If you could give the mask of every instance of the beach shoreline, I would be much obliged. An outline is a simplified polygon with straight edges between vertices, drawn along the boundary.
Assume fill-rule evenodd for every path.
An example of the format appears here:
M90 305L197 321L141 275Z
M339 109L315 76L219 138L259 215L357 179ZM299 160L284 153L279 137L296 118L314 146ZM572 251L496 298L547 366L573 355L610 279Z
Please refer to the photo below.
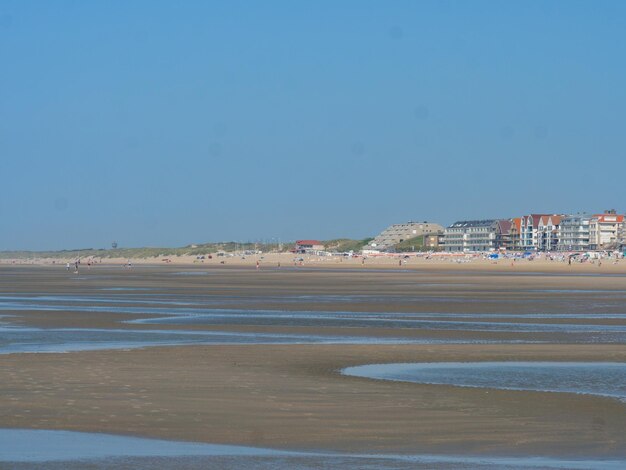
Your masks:
M431 270L437 272L454 270L471 272L476 271L535 273L591 274L593 273L626 274L626 260L614 258L581 262L577 259L570 264L565 260L552 260L545 257L516 259L504 258L490 259L481 254L465 255L437 253L432 255L417 253L407 253L380 255L351 256L323 256L288 253L270 253L266 254L238 255L199 259L199 256L179 256L148 258L82 258L79 271L89 270L88 263L95 265L126 267L139 266L185 266L230 268L228 267L249 268L258 269L314 268L321 269L354 269ZM0 259L0 265L30 266L51 266L57 268L65 268L68 262L73 270L76 258L24 258L10 259Z
M540 344L239 344L163 346L140 349L1 355L0 428L57 429L129 435L176 440L299 450L319 450L361 453L447 454L592 458L626 457L626 405L616 399L563 393L517 392L391 382L343 376L340 371L345 367L373 363L467 361L547 361L626 362L626 344L552 344ZM446 331L368 326L320 326L315 323L257 323L244 314L261 309L282 312L378 312L384 314L468 315L476 322L489 313L503 317L558 312L580 313L581 319L540 321L624 325L622 296L626 290L626 278L618 272L551 271L500 273L491 264L412 269L329 268L322 266L256 269L254 265L193 265L135 266L95 265L77 275L61 266L13 265L0 267L0 296L11 302L30 302L35 307L1 312L3 324L34 328L147 330L178 329L279 334L343 335L412 338L428 334L435 338L510 340L518 333ZM124 311L140 300L147 307L157 307L159 302L190 302L204 308L244 312L240 323L176 325L131 323L164 315ZM103 306L119 306L121 312L89 311L94 299L107 299ZM585 320L585 313L613 312L615 319ZM525 338L559 338L557 333L530 333ZM58 310L37 310L37 302L59 304Z

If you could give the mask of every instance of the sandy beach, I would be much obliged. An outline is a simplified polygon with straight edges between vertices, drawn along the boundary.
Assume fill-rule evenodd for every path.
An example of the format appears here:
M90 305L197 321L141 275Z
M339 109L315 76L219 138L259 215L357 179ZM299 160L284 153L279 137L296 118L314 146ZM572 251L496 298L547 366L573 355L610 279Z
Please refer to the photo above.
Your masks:
M545 361L626 362L626 343L586 344L568 332L533 330L423 327L418 323L403 327L385 324L385 315L421 314L436 322L441 315L470 315L466 321L485 322L485 314L497 315L488 322L514 326L524 315L577 313L572 319L534 318L531 324L626 326L623 295L626 289L626 263L572 266L548 261L496 265L480 260L460 264L428 260L411 260L401 269L388 260L331 263L309 260L299 267L267 258L257 271L256 260L157 265L138 264L131 268L100 264L74 274L61 265L13 265L0 267L0 296L29 300L19 308L3 308L3 324L24 327L67 329L172 330L322 335L376 338L422 338L453 341L431 344L236 344L167 346L138 349L0 355L0 428L62 429L286 449L347 451L353 452L585 457L602 458L626 456L626 405L618 400L598 396L412 384L343 376L339 371L353 365L404 362L483 361ZM149 320L160 315L131 310L139 298L142 308L157 308L167 302L195 302L205 308L244 312L240 317L193 323L127 323L133 320ZM376 323L335 323L305 318L246 318L245 311L377 313ZM39 298L58 308L52 311L29 306ZM95 299L102 301L103 311L89 311ZM588 316L599 314L611 314L610 318ZM472 343L504 341L500 344Z
M154 258L94 258L95 263L110 266L122 266L127 264L155 266L159 265L170 266L225 267L256 267L257 263L260 269L269 269L294 267L299 268L358 269L389 269L441 271L470 271L556 273L626 273L626 259L603 259L599 264L597 260L569 264L564 260L550 260L544 255L531 259L519 259L514 261L504 258L493 260L477 254L469 255L441 253L408 253L355 256L321 256L310 254L266 253L254 254L232 253L226 256L213 255L210 260L206 255L203 260L196 256L161 256ZM35 257L27 259L0 259L0 265L31 265L54 266L72 264L76 261L76 257L62 258L42 258ZM81 268L85 269L88 258L83 258Z

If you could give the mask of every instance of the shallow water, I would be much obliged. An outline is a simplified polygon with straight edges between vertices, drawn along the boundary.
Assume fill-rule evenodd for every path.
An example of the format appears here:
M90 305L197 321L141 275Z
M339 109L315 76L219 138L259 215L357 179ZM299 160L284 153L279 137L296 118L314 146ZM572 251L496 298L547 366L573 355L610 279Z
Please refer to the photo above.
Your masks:
M0 302L0 310L9 311L60 311L154 315L160 318L135 320L136 323L171 324L183 325L187 324L222 325L226 324L307 326L320 327L351 327L412 328L432 330L514 332L551 332L570 333L583 332L596 333L609 332L626 334L626 325L611 325L568 323L562 322L564 318L587 319L623 319L626 323L626 314L524 314L506 315L490 314L402 313L299 311L282 310L191 308L192 302L169 301L148 299L117 300L111 299L77 298L71 300L76 302L160 304L167 304L167 307L100 305L78 305L56 304L60 297L38 297L36 302L21 300L17 297L4 297ZM531 318L553 319L559 323L539 323L512 321ZM469 318L477 320L484 318L499 319L503 321L470 321Z
M107 287L105 288L101 288L98 290L107 291L123 291L121 292L128 291L151 291L155 289L150 288L130 287Z
M134 323L171 324L235 324L280 325L322 327L350 327L411 328L433 330L515 332L613 332L626 333L626 325L612 325L569 323L563 323L560 316L544 316L540 318L559 320L559 323L538 323L509 321L515 317L497 316L504 321L441 320L436 318L438 315L429 314L420 319L420 314L405 314L358 312L334 312L247 310L234 310L214 309L209 312L198 309L193 311L180 311L174 316L133 321ZM626 315L612 317L626 320ZM472 315L465 318L475 318L481 315ZM461 317L455 315L446 318ZM571 318L587 318L581 316Z
M233 332L190 330L148 330L69 328L60 329L48 328L26 328L10 326L0 326L0 354L31 353L56 353L116 349L132 349L163 346L192 345L273 344L449 344L501 343L498 340L486 341L422 338L394 338L369 336L285 334L246 332Z
M365 365L346 368L342 372L347 375L376 379L401 381L425 384L450 385L465 387L528 391L573 393L595 395L615 398L626 401L626 363L603 362L450 362L443 363L406 363Z
M241 455L287 455L290 453L265 449L259 449L248 447L181 442L92 433L86 433L66 431L33 430L21 429L0 429L0 457L5 461L24 461L37 462L57 460L90 459L117 456L137 457L148 456Z
M160 304L177 306L180 305L188 306L193 305L198 305L197 303L179 299L164 298L153 294L141 294L132 296L127 295L119 296L87 296L53 295L14 296L0 295L0 310L8 310L12 309L21 310L62 310L68 308L85 308L85 306L67 305L68 301L70 304L79 303L84 303L90 308L92 303L115 304Z
M377 334L378 329L394 329L400 332L410 329L423 331L422 338L408 339L401 333L394 342L436 343L446 342L451 343L518 343L522 342L531 343L543 342L593 344L626 344L626 313L581 313L567 309L562 313L547 312L506 314L488 313L419 313L289 310L288 306L281 310L210 308L211 301L203 296L182 296L146 293L112 293L100 295L0 295L0 311L9 312L30 311L51 312L77 312L90 314L107 313L134 315L148 315L153 317L134 320L128 323L171 325L181 326L190 325L213 326L217 325L278 327L313 327L342 328L347 332L344 338L328 337L329 342L372 343L378 336L377 342L394 343L393 339ZM105 349L105 341L110 343L108 347L137 347L138 341L146 345L184 344L190 341L172 337L165 343L148 338L143 333L138 340L127 340L128 345L121 345L122 339L91 338L99 343L89 348L83 344L90 338L83 338L76 334L71 345L67 340L65 350ZM285 336L280 339L258 336L257 342L321 342L320 337ZM350 338L349 328L366 328L370 330L369 338ZM0 344L21 342L0 333ZM22 350L34 351L29 347L18 346L11 346L12 353ZM295 296L302 301L310 302L316 296ZM607 324L609 320L623 320L623 324ZM217 341L214 335L205 341L214 345ZM244 342L252 342L248 336L240 336ZM52 342L40 335L44 344ZM234 299L221 297L219 302ZM502 339L498 337L501 333L507 335ZM45 350L47 346L42 346L39 351Z
M232 302L252 303L265 302L289 304L315 303L320 304L363 303L361 302L387 304L391 301L403 303L488 303L517 304L518 299L475 297L475 289L458 289L469 285L443 285L446 289L430 292L420 292L413 295L348 294L337 295L333 294L265 296L261 298L254 296L203 295L199 294L185 295L185 300L193 299L200 304L208 305ZM530 304L537 302L547 305L554 304L556 309L553 313L561 311L563 306L583 307L587 310L605 302L613 307L620 306L620 301L626 300L626 290L557 289L518 289L510 288L505 290L497 289L490 291L481 290L482 293L524 295L524 302ZM172 298L167 290L135 287L113 287L109 288L98 288L97 292L109 291L110 295L105 297L97 293L82 295L59 294L46 295L36 292L15 296L0 293L0 302L10 299L21 300L41 300L79 302L90 300L118 302L148 295L155 299L181 300ZM426 287L430 289L436 285L416 284L415 289ZM194 277L203 273L188 274ZM147 294L140 291L155 291ZM449 291L454 293L453 297L448 295ZM532 294L549 294L539 296ZM570 294L565 296L558 294Z
M622 469L626 464L626 460L574 460L538 457L511 457L434 455L360 454L301 452L238 446L170 441L113 435L60 431L13 429L0 429L0 462L10 462L12 469L41 468L54 469L103 468L132 468L137 469L168 468L248 468L259 469L350 468L377 469L381 468L402 469L416 468L423 469L515 469L521 468L602 469Z

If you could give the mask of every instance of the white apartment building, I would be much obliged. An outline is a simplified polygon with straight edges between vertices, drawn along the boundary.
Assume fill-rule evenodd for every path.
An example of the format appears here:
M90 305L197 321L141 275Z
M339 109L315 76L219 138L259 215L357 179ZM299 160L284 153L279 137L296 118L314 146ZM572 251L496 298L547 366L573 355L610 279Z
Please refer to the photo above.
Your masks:
M592 216L589 223L589 244L590 248L599 250L615 248L620 244L620 233L624 220L624 215L618 215L613 209L602 214L597 214Z
M562 216L558 215L542 215L539 219L535 233L534 243L536 243L535 248L540 251L552 251L557 249L558 241L558 230Z
M498 221L493 219L487 220L458 221L445 229L444 236L444 250L447 252L483 252L494 251L496 248L496 240L498 232Z
M589 249L590 241L590 224L591 216L584 214L579 214L562 217L558 232L558 242L557 249L560 251L583 251Z
M544 251L556 249L558 233L558 227L562 217L557 214L532 214L521 217L519 238L520 240L520 247L522 250L535 251L537 250Z

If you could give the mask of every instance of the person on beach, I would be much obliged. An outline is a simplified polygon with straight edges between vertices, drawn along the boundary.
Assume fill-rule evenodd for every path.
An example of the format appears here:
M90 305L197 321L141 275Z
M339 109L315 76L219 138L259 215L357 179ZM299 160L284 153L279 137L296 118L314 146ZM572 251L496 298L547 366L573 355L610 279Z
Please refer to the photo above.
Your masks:
M69 261L66 265L66 269L69 273L70 269L70 265Z

